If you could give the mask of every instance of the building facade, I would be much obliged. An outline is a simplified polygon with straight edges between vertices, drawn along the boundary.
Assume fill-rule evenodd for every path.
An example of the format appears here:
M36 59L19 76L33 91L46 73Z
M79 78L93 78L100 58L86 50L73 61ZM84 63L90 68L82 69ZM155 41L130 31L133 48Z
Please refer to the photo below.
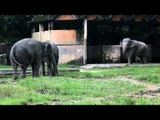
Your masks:
M160 62L160 53L159 55L160 49L160 15L41 15L30 22L31 36L36 39L42 41L50 40L56 43L60 51L60 63L73 63L78 64L101 63L117 63L126 62L126 58L122 54L122 49L120 45L120 41L125 37L130 37L131 39L135 39L144 42L149 46L151 62Z

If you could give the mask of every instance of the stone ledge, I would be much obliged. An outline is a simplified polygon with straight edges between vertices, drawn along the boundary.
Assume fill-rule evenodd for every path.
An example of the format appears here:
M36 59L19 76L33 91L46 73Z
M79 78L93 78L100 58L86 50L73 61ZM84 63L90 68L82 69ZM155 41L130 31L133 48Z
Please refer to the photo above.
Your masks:
M77 72L81 71L77 68L62 68L57 70L60 72ZM13 74L13 70L9 69L4 69L6 70L0 70L0 75L12 75ZM26 71L27 74L32 72L31 69L27 69L27 73ZM20 74L21 72L21 70L17 70L17 73Z

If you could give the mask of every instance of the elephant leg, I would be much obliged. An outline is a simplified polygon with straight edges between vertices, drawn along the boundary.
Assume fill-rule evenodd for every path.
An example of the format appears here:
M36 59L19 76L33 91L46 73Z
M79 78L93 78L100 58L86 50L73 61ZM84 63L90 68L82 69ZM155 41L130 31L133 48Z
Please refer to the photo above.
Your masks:
M48 68L47 73L48 76L53 76L54 75L54 71L53 71L51 62L49 61L47 61L47 70Z
M57 65L56 63L55 70L55 74L59 75L58 74L58 70Z
M39 72L40 64L39 67L36 63L34 66L33 64L32 71L32 77L34 77L39 76Z
M135 62L137 63L141 62L141 58L137 56L135 56Z
M35 73L33 72L35 72L34 68L34 64L30 65L32 66L32 77L36 76L35 75Z
M43 76L46 76L45 71L45 63L42 59L42 72Z
M36 61L38 62L32 63L32 77L39 76L39 70L41 61L39 60Z
M58 55L54 55L55 59L56 64L55 62L56 65L55 66L55 72L58 76L58 60L59 56ZM53 66L54 68L54 65Z
M34 73L35 75L33 76L39 76L39 70L41 62L41 59L37 59L35 64L34 65Z
M21 66L22 72L22 78L25 78L26 74L26 72L27 66Z
M128 65L131 65L132 63L132 55L129 55L128 58Z
M47 76L49 76L51 72L50 71L48 68L47 72Z
M15 81L18 77L17 71L18 65L15 63L13 62L11 63L13 67L13 77Z
M144 63L145 64L147 64L148 60L147 62L147 56L145 56L143 57Z
M55 75L55 71L52 65L52 57L48 57L46 61L47 61L47 75L50 76L54 76Z
M53 72L54 75L58 75L58 72L57 65L52 64L51 66L54 71Z
M54 75L56 75L57 74L58 76L57 64L54 54L51 58L52 63L52 67L54 71Z

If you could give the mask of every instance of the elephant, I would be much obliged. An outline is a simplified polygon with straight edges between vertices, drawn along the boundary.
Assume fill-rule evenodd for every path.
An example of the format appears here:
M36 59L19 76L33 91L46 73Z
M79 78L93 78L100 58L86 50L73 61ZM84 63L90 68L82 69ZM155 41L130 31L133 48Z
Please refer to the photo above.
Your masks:
M54 42L48 40L44 42L47 42L45 43L51 44L51 52L50 52L53 56L54 59L47 59L51 61L49 62L48 63L46 57L43 58L42 63L42 72L44 77L46 75L45 72L45 62L47 62L47 71L48 69L47 74L48 75L50 75L49 71L49 67L50 65L54 71L54 75L56 75L57 74L58 76L58 71L57 67L59 60L59 50L57 46ZM51 62L51 65L50 64Z
M22 70L22 78L24 78L26 73L27 68L30 64L32 68L32 77L39 76L39 70L41 62L44 56L45 57L48 59L49 56L51 58L53 57L51 53L51 44L47 43L48 42L43 42L36 40L32 38L25 38L15 43L12 47L10 53L10 59L11 65L13 68L13 77L15 81L18 78L17 71L18 66L20 66ZM54 72L50 65L49 68L49 72L53 74ZM46 60L49 61L50 63L50 60ZM46 57L47 55L48 57Z
M121 42L120 44L122 45L123 53L123 55L127 55L128 59L128 65L132 64L132 59L134 55L135 57L135 59L139 61L140 59L141 58L145 64L148 62L149 53L148 48L148 46L143 42L135 40L131 40L130 38L124 38Z

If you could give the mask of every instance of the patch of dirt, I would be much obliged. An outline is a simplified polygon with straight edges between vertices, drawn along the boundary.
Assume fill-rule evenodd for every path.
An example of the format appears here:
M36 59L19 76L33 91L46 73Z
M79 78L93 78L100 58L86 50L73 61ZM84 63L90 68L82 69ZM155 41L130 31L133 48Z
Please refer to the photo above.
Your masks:
M139 92L133 93L132 93L129 95L127 96L138 98L142 96L145 97L149 98L154 97L160 97L160 84L157 84L147 83L133 79L129 76L124 76L119 78L124 80L129 81L134 84L139 85L144 85L146 88L142 90L137 91Z

